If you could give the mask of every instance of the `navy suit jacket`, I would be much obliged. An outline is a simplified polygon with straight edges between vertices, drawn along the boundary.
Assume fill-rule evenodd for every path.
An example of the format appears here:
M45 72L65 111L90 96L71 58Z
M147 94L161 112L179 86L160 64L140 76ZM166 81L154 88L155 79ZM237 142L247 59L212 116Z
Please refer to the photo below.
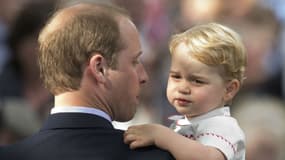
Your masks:
M111 123L103 118L95 115L82 113L58 113L49 116L43 127L39 132L28 138L18 143L0 149L0 160L61 160L117 160L115 159L122 160L169 160L174 158L167 152L159 149L153 146L135 150L129 149L128 145L123 143L123 131L121 130L114 129Z

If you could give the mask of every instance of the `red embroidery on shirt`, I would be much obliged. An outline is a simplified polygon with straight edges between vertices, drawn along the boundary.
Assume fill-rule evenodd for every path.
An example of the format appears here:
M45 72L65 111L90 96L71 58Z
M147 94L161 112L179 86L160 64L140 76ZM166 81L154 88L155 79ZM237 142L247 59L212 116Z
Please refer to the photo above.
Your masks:
M199 139L199 138L208 135L206 136L211 136L219 138L225 142L229 145L230 145L232 149L234 152L235 154L237 152L234 146L230 141L223 137L223 136L212 133L201 133L201 134L197 136L197 139Z
M195 135L190 134L192 135L183 135L184 137L194 140L195 140L197 139L193 136Z

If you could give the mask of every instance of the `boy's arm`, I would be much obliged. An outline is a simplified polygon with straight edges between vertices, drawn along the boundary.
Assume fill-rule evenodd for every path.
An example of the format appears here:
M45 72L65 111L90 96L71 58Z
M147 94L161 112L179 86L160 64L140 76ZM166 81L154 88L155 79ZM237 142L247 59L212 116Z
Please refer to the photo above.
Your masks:
M130 148L134 149L140 147L152 145L156 145L158 147L168 151L178 160L226 160L223 154L217 149L213 147L209 147L202 144L196 141L187 138L183 136L176 133L170 129L164 126L156 124L149 124L145 125L131 126L125 133L124 137L125 143L129 144Z

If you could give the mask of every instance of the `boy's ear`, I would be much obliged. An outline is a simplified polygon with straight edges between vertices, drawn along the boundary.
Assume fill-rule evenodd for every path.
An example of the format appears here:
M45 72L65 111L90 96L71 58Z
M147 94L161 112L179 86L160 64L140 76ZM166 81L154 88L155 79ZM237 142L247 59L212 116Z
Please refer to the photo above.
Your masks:
M235 96L239 90L240 88L240 82L236 79L234 79L232 80L228 82L227 81L226 88L226 92L224 98L225 101L228 102L226 101L231 101Z
M105 74L107 65L105 64L107 64L105 58L100 54L96 54L92 56L89 61L89 66L92 73L92 74L99 83L104 83L106 79Z

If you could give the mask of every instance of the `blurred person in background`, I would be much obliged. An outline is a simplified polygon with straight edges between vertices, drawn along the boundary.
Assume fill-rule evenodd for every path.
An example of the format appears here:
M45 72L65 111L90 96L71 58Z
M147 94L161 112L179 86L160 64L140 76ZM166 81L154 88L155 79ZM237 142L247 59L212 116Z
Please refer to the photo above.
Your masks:
M1 0L0 3L0 77L3 70L3 68L6 64L10 57L9 48L7 45L7 37L9 33L9 29L12 22L17 14L17 13L22 7L22 6L30 0Z
M0 98L4 101L10 98L17 98L24 99L31 108L40 114L45 114L40 110L44 110L46 104L52 100L52 96L44 87L40 78L39 69L37 62L36 56L38 53L38 46L37 39L39 32L42 28L48 18L55 7L55 1L51 0L47 1L43 1L33 2L27 3L19 13L13 22L10 29L10 33L8 39L8 44L11 51L11 57L9 63L5 67L4 71L0 78Z
M285 7L285 1L283 0L261 0L261 5L262 5L273 10L275 13L279 22L280 22L281 26L278 42L278 47L277 49L281 55L277 56L276 57L276 58L281 65L282 71L282 89L283 99L285 99L285 44L285 11L284 13Z
M40 123L46 116L49 110L52 106L52 95L44 87L40 78L39 69L36 57L38 53L38 46L37 39L39 32L45 24L48 17L49 17L55 6L55 1L51 0L47 1L32 1L23 5L23 8L19 10L15 18L12 22L9 30L8 43L7 42L10 52L10 59L4 68L2 74L0 74L0 105L2 112L2 117L1 121L2 125L2 130L0 130L0 135L5 133L10 130L10 136L16 135L16 138L9 138L10 140L5 141L5 144L13 143L20 139L30 135L39 129ZM14 118L13 124L9 122L12 118ZM21 128L26 126L27 131ZM12 110L14 111L13 114L10 114ZM31 117L30 119L26 117Z
M244 85L239 96L241 97L247 94L252 93L257 96L264 95L274 96L278 98L283 99L282 86L282 64L280 61L282 59L278 49L280 32L280 24L272 10L263 7L258 4L243 17L238 20L234 21L235 20L230 21L230 25L238 31L243 39L248 53L248 61L249 61L246 73L246 80Z
M223 4L223 0L180 0L179 3L179 11L176 24L176 28L178 31L182 31L194 25L204 23L211 22L215 21L222 10Z
M220 16L222 16L224 20L225 19L230 19L234 21L239 19L245 17L248 12L250 12L254 6L259 5L260 1L261 0L238 0L240 1L232 0L222 0L223 6L221 10L222 10Z
M244 101L240 101L236 103L236 107L233 111L233 115L239 122L241 127L244 131L246 136L246 160L285 160L285 124L284 126L285 118L285 105L283 101L275 97L269 96L261 96L257 97L254 95L245 97Z
M15 99L10 99L7 101L2 101L0 104L0 146L4 146L15 143L31 135L36 132L39 128L41 124L41 123L38 118L38 115L30 108L28 104L22 100L21 99L13 98Z

